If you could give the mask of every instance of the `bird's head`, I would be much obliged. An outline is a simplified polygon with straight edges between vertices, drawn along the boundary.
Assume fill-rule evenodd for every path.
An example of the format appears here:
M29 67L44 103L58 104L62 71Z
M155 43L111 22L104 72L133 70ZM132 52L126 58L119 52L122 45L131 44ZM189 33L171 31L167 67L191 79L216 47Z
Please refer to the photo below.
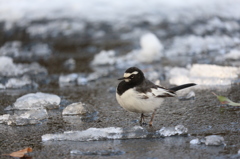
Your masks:
M123 77L118 79L119 80L124 80L124 81L129 83L140 84L144 79L145 78L143 72L139 69L136 67L131 67L127 69L124 74Z

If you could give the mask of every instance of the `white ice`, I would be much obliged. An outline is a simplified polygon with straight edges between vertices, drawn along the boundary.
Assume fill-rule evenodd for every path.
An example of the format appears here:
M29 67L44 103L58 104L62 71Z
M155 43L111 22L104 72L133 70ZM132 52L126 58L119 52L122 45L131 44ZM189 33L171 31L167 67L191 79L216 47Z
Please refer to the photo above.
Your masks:
M163 55L162 50L163 52L163 46L160 41L155 34L151 33L147 33L147 34L142 35L140 39L140 43L141 49L139 52L139 53L135 58L140 62L146 63L150 63L155 61L159 61L160 59Z
M29 47L29 51L24 50L22 47L22 42L18 41L9 41L11 42L7 42L2 46L0 48L0 55L4 56L17 57L33 57L31 56L40 57L44 57L50 55L52 53L50 48L48 44L42 43L37 43L33 45L31 45L30 49Z
M205 145L211 145L216 146L221 145L225 145L224 140L224 138L222 136L218 135L208 135L210 136L206 136L205 139Z
M191 140L190 143L191 144L199 144L197 145L201 144L204 144L208 146L213 146L226 145L224 141L224 138L222 136L218 135L209 135L202 139L196 138Z
M61 100L59 96L53 94L38 92L36 93L30 93L23 96L17 99L15 103L11 106L7 107L6 110L12 110L10 109L19 110L25 110L38 109L42 109L46 108L49 109L57 107L59 107L60 102Z
M95 55L93 61L90 63L94 66L101 65L112 65L116 64L119 68L129 66L135 65L141 63L150 63L155 61L159 61L163 55L163 46L162 44L155 34L151 33L144 33L140 38L140 44L141 48L138 50L133 50L125 55L117 57L114 51L113 50L107 51L104 50L99 53Z
M232 47L236 46L240 44L240 39L237 37L232 38L232 37L225 35L221 36L217 35L209 36L201 37L203 36L189 35L185 35L183 36L178 36L174 37L173 41L169 49L165 51L166 56L170 58L173 56L184 55L188 55L199 54L205 52L220 50L227 47Z
M78 103L73 103L69 105L63 110L62 115L83 115L87 113L87 111L85 107L85 104L80 102Z
M133 22L143 19L148 22L155 24L167 19L169 21L175 23L188 21L189 22L202 17L209 17L211 14L221 18L238 19L240 18L240 13L239 9L240 5L238 1L232 0L197 0L193 1L175 0L166 1L164 0L149 0L147 4L145 1L134 0L130 1L126 0L119 1L99 0L86 1L82 0L55 0L51 1L43 0L37 0L30 4L28 0L10 0L6 1L0 1L0 21L4 21L8 22L4 28L9 29L15 23L22 26L26 26L29 21L41 19L56 19L73 18L91 21L103 21L112 22L116 25L119 25L126 21ZM102 16L95 16L100 15Z
M223 56L224 59L235 60L240 60L240 50L232 49L234 50L232 50L224 55Z
M193 64L191 68L190 69L180 68L174 68L169 71L169 82L172 84L176 85L180 85L186 83L195 83L198 85L194 88L202 89L209 88L221 88L221 86L230 86L233 81L237 79L239 74L240 74L240 68L238 67L222 66L206 64Z
M178 125L174 127L164 127L162 128L158 131L157 132L162 136L168 137L167 136L182 135L187 134L188 130L187 128L182 125Z
M103 140L124 139L128 139L145 138L152 137L154 138L170 136L175 135L183 135L187 134L188 129L182 125L177 125L177 126L169 128L165 128L165 127L160 130L156 131L155 133L149 132L144 128L140 126L135 126L131 128L112 127L102 128L90 128L86 130L78 131L67 131L63 133L55 134L46 134L42 136L42 141L60 140L71 141L88 141Z
M122 132L123 132L122 128L116 127L109 127L107 128L90 128L86 130L80 131L67 131L62 134L47 134L42 136L42 141L57 140L63 140L80 141L89 141L94 140L113 139L118 139L122 137Z
M19 78L12 78L8 79L7 83L4 85L4 89L9 88L13 89L25 87L23 86L30 86L36 88L38 87L38 84L33 81L28 77L30 76L24 75L23 77Z
M80 141L92 141L97 140L116 139L120 139L139 138L145 138L147 135L147 130L139 126L137 126L129 129L125 129L118 127L97 128L90 128L86 130L80 131L67 131L62 134L47 134L42 136L42 141L61 140Z
M101 52L95 55L93 61L90 63L95 66L98 65L111 65L115 64L115 51L111 50L107 51L103 50Z
M47 72L47 70L39 65L38 63L26 64L15 64L13 63L13 59L9 57L3 56L1 56L0 59L0 75L5 76L16 76L24 74L37 74L42 73L46 74Z
M190 144L197 145L201 144L201 143L200 139L196 138L197 139L192 139L190 142Z
M75 73L71 73L73 74L61 75L59 77L59 85L62 86L72 84L76 84L77 80L77 79L79 76L79 75Z
M70 58L66 60L63 65L64 65L64 67L68 70L73 71L76 67L76 61L72 58Z
M48 114L46 110L47 109L34 109L36 110L31 110L25 111L17 112L16 111L14 115L6 114L0 116L0 123L10 125L22 125L37 124L41 122L43 120L48 118Z

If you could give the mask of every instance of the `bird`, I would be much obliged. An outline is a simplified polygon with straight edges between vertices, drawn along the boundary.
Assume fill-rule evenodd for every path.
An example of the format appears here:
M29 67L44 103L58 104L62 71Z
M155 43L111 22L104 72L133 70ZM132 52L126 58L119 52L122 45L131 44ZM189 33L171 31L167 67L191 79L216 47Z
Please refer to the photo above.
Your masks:
M161 86L155 84L146 78L145 78L144 74L139 68L135 67L129 67L125 72L122 78L117 79L122 81L118 84L116 91L116 97L117 101L121 107L130 112L140 113L141 114L139 122L141 126L146 124L145 119L146 115L143 114L148 113L152 113L151 118L149 122L149 126L153 126L153 120L157 109L160 108L163 102L166 97L175 97L176 95L176 91L196 85L195 83L189 83L178 86L171 88L168 89Z

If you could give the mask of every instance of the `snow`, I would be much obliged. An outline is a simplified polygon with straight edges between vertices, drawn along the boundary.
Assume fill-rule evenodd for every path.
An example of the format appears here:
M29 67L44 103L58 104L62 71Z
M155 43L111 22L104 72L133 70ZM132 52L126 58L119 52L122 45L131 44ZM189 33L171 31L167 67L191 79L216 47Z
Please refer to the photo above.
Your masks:
M37 109L41 109L45 108L50 109L55 107L59 107L60 102L61 100L59 96L52 94L45 93L39 92L35 93L30 93L23 96L17 99L13 106L7 107L6 110L12 110L10 109L19 110L26 110Z
M240 74L240 68L238 67L222 66L207 64L193 64L191 68L190 69L180 68L174 68L169 71L169 82L172 84L176 85L180 85L186 83L195 83L198 85L195 88L203 89L208 88L221 88L218 86L228 86L232 84L233 81L237 79L239 74Z
M80 102L78 103L73 103L69 105L63 110L62 115L82 115L87 113L87 111L85 107L85 104Z

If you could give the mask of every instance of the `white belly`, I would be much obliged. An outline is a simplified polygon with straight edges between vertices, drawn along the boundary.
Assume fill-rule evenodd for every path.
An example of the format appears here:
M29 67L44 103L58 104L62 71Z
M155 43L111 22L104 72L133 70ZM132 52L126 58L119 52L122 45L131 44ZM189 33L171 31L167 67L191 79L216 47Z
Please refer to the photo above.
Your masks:
M142 113L150 113L154 111L155 109L159 108L164 100L163 98L160 98L150 95L149 94L147 99L142 98L142 94L138 94L135 90L131 89L129 89L120 96L116 93L116 98L118 102L125 110L133 112Z

